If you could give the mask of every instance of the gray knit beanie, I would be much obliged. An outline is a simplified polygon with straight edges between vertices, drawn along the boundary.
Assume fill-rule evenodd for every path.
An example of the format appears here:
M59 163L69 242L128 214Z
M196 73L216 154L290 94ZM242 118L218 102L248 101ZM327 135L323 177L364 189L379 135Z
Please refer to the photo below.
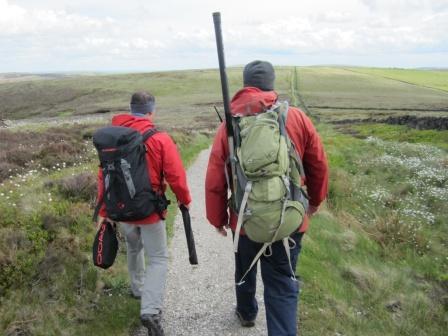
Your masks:
M244 86L251 86L256 87L264 91L270 91L274 90L275 72L273 67L271 63L264 61L256 60L246 65L243 72L243 76Z

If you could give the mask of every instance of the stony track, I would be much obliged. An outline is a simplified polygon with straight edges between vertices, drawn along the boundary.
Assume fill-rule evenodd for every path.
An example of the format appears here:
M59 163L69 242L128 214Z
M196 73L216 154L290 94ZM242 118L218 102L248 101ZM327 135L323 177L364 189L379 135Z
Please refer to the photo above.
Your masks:
M174 235L170 244L170 260L165 302L164 317L164 325L167 336L210 336L215 335L226 336L235 335L256 336L267 335L261 286L257 290L260 311L254 328L242 328L239 323L234 313L235 307L234 280L233 279L234 265L231 234L226 237L220 236L207 221L205 217L204 184L209 151L203 151L188 171L188 180L193 198L193 204L190 211L199 262L199 266L190 266L188 259L188 253L181 215L176 217ZM263 286L259 278L258 285Z

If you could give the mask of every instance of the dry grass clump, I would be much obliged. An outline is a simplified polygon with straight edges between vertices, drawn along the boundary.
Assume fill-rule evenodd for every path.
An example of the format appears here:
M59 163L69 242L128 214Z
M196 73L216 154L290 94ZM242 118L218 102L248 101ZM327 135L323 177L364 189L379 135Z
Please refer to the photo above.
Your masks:
M89 172L83 172L73 176L68 176L55 181L50 181L46 183L46 187L56 187L57 191L65 198L69 200L91 202L94 198L96 193L97 181L96 177L93 173Z
M371 270L365 270L358 267L353 266L349 266L342 270L341 274L344 279L352 283L361 290L365 292L371 291L375 289L378 285L378 275Z
M21 167L11 162L7 162L4 156L0 154L0 181L2 181L19 171L20 171Z
M42 166L46 168L50 168L54 167L56 163L65 163L65 165L71 165L80 161L79 155L83 153L84 145L75 143L76 144L61 141L57 143L51 143L44 147L34 158L38 158Z
M13 149L15 150L11 150L7 151L5 157L6 161L17 166L22 167L29 161L31 153L29 151L22 149Z
M377 216L374 221L373 225L366 227L367 232L371 234L373 239L379 243L383 248L387 247L396 248L394 247L404 246L409 247L416 251L417 253L422 254L426 253L428 249L428 240L424 233L422 228L420 225L402 222L403 221L397 213L390 213L390 216Z
M433 285L433 286L429 295L430 299L435 302L443 306L444 312L448 312L448 280L442 280L437 284Z
M349 182L351 179L350 175L342 169L335 168L330 171L330 180L331 182L329 188L327 202L330 210L339 210L343 208L344 204L352 195L353 191L353 185Z
M29 252L32 247L32 242L26 237L26 232L18 228L2 228L0 231L0 270L1 268L0 277L0 297L5 293L6 289L15 283L18 277L22 277L18 269L22 266L18 260L22 260L26 263L23 251Z

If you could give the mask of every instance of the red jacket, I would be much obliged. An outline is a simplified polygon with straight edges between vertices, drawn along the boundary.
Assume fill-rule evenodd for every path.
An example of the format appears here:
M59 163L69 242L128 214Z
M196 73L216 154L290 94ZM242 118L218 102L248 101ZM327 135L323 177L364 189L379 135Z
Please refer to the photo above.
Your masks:
M163 193L166 191L166 183L167 181L180 203L187 205L191 202L191 198L186 178L186 174L179 154L176 146L174 142L168 134L163 132L159 132L150 137L146 142L148 151L147 152L148 171L154 192ZM113 117L112 121L112 125L129 127L138 131L142 134L148 130L154 128L154 124L148 119L125 114L121 114ZM161 220L161 216L156 212L145 218L140 220L127 222L134 224L152 224ZM100 167L98 175L98 199L102 199L104 189L102 171ZM107 214L104 203L99 213L101 217L107 217Z
M328 187L328 165L321 140L310 119L299 108L289 107L286 128L288 134L303 162L306 177L304 181L310 197L310 204L317 207L326 198ZM216 227L224 226L229 223L228 199L228 188L225 175L225 162L229 155L226 126L224 121L218 129L214 142L209 160L206 178L205 190L206 196L206 212L208 221ZM241 115L256 114L271 106L277 101L278 95L273 91L263 91L254 87L245 87L234 95L231 104L232 115ZM234 232L237 220L237 215L230 210L230 226ZM305 218L304 222L299 231L304 233L308 227L308 218Z

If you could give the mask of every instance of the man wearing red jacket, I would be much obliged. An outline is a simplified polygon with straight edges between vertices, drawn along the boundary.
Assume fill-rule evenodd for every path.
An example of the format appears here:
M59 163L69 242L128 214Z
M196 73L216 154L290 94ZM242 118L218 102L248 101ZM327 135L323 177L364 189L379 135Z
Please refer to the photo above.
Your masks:
M166 278L168 261L167 241L164 215L156 212L142 219L125 223L121 223L120 227L125 237L127 248L128 269L130 274L131 290L133 297L141 299L141 320L144 326L148 328L150 335L155 336L164 335L160 322ZM188 207L191 201L189 189L187 185L186 174L179 154L175 144L169 135L163 132L157 132L146 141L148 171L153 190L157 193L164 194L166 190L166 182L169 184L179 203ZM113 117L112 126L121 126L133 128L143 134L154 127L153 120L155 108L155 99L151 94L144 92L138 92L131 97L131 115L121 114ZM102 172L100 168L98 176L98 199L102 199L104 188ZM100 217L108 218L104 204L100 210ZM145 271L144 251L149 260Z
M290 107L287 115L286 130L299 155L303 162L306 177L303 182L307 187L310 205L305 219L298 231L290 235L295 244L291 247L291 264L295 270L303 234L308 228L308 218L315 213L326 196L328 185L328 165L322 144L318 134L310 119L298 108ZM297 320L298 282L291 276L290 265L283 245L280 240L272 245L272 254L268 256L263 255L260 259L262 277L264 285L264 298L268 332L269 336L297 336ZM229 155L226 126L222 123L217 132L209 160L205 184L207 218L220 235L227 236L226 228L230 225L234 235L237 219L237 215L232 209L228 210L228 188L225 169L230 170L227 164ZM231 111L233 115L245 116L261 113L276 103L278 96L274 89L275 73L271 63L262 61L255 61L246 65L243 72L244 88L237 92L231 102ZM236 297L237 301L236 314L243 327L253 327L259 307L255 298L257 268L255 265L246 277L244 283L236 285ZM246 271L263 244L253 242L243 234L245 230L241 230L238 246L238 251L235 255L235 281L238 282Z

